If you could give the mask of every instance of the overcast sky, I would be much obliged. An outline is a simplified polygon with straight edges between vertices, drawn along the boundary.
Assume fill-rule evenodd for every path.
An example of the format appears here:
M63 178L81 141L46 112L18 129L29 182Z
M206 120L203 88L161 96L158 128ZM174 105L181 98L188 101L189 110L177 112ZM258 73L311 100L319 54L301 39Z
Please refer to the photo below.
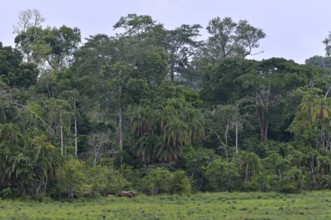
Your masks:
M44 26L59 27L63 25L71 27L78 27L81 31L83 39L91 35L101 34L114 35L113 26L121 16L125 16L130 13L135 13L139 15L149 15L169 29L177 27L183 24L200 24L205 28L211 19L217 17L231 17L234 21L247 20L252 26L263 29L268 36L260 42L260 46L265 52L253 58L258 60L274 57L281 57L303 63L306 59L315 55L324 55L324 46L321 42L331 30L331 0L325 0L92 0L55 0L51 1L43 0L3 0L1 4L0 23L0 41L6 46L13 46L14 37L13 30L13 25L17 24L19 11L30 9L38 9L45 18Z

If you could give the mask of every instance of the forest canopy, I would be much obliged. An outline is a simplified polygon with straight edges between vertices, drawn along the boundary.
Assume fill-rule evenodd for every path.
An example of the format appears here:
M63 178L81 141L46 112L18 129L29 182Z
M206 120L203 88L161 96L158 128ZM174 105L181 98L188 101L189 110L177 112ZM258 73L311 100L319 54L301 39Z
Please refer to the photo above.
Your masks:
M194 191L265 191L294 192L331 188L331 80L330 35L324 41L327 56L314 56L306 60L306 65L279 57L261 60L247 59L261 52L260 41L267 36L262 29L251 25L245 20L234 21L229 17L211 19L206 28L208 35L204 41L199 36L203 27L199 24L190 25L185 24L173 29L168 29L148 15L129 14L120 18L112 27L119 32L113 36L98 34L89 37L82 42L80 29L76 27L43 27L44 19L38 10L27 10L20 13L18 23L15 27L15 47L0 45L0 198L29 196L35 198L47 196L57 199L71 196L119 194L123 190L132 190L151 195L163 193L186 193Z

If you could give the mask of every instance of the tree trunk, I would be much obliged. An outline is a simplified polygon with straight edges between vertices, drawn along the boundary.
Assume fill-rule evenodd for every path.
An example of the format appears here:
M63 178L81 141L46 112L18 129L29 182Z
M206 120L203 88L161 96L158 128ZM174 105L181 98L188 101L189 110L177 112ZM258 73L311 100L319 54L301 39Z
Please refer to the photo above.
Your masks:
M120 85L118 93L119 98L118 115L118 142L119 148L122 153L123 149L123 130L122 125L123 121L121 120L123 120L122 107L122 99L121 101L122 93L122 88Z
M98 158L98 148L96 145L94 148L94 156L93 167L96 167Z
M64 152L64 146L63 142L64 144L63 137L63 127L62 123L63 125L62 113L60 113L60 139L61 153L63 156Z
M269 119L265 118L265 122L263 123L265 123L264 128L264 136L263 141L269 140L268 139L268 127L269 125L268 120Z
M249 165L247 161L245 172L245 181L249 180L248 179L249 171Z
M235 127L236 125L235 130L235 142L236 154L238 154L238 121L236 121L236 124Z
M78 150L78 139L77 135L78 137L77 132L77 119L75 114L74 125L75 132L74 130L75 134L74 132L74 139L75 151L75 155L77 158Z
M170 76L171 82L175 82L175 76L174 71L175 73L174 67L175 69L175 63L174 61L175 57L174 59L175 55L173 54L171 54L170 61L171 62L170 65Z
M266 141L268 138L268 122L266 114L266 112L262 109L258 107L257 108L257 115L259 124L260 132L260 136L262 141Z
M225 152L227 161L228 163L228 154L227 150L228 136L229 125L227 121L225 132L224 134L225 142L225 146L224 144L225 150Z
M74 139L75 151L75 155L77 158L78 150L78 137L77 124L76 109L76 102L74 99L74 108L75 112L74 121Z

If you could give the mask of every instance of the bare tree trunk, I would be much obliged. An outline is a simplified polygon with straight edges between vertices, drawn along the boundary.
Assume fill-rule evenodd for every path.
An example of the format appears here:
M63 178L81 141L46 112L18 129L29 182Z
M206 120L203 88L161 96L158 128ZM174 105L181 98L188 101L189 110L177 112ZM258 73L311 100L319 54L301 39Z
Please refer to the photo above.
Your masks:
M268 138L268 121L266 112L263 109L257 108L257 113L260 130L260 134L261 138L262 141L266 141Z
M74 121L74 139L75 151L75 155L77 158L78 150L78 137L77 124L76 109L76 102L74 99L74 108L75 112Z
M98 152L98 146L95 146L94 149L94 156L93 167L96 167L98 159L98 155L99 157Z
M256 109L259 125L260 131L261 140L263 140L264 135L263 134L263 129L264 131L263 124L263 114L259 108L258 106Z
M122 125L123 121L121 120L123 120L122 107L122 99L121 101L122 93L122 88L120 85L119 90L119 103L117 104L119 104L118 108L119 106L118 112L119 110L118 115L118 140L119 148L122 153L123 150L123 130Z
M63 127L62 123L63 125L62 113L60 113L60 139L61 153L63 156L64 152L64 148L63 133Z
M225 150L225 152L227 161L228 163L228 154L227 150L228 136L229 125L227 121L225 132L224 134L225 142L225 146L224 144Z
M235 142L236 154L238 154L238 121L236 121L236 124L235 127L236 125L235 130Z
M48 94L48 98L52 98L52 94L51 90L49 86L49 77L51 76L47 75L46 77L47 77L46 81L47 79L46 84L46 89ZM50 73L45 73L48 74Z
M75 117L74 126L75 132L74 130L75 134L74 132L74 139L75 151L75 155L77 158L78 148L78 144L77 129L77 123L76 114Z
M263 140L266 141L268 138L268 127L269 125L268 120L266 117L264 124L265 122L264 131L264 136Z
M174 59L175 55L173 54L171 54L171 58L169 59L171 59L170 63L171 61L170 68L170 76L171 82L175 82L175 78L174 71L175 73L174 67L175 69L175 63L174 61L175 57Z

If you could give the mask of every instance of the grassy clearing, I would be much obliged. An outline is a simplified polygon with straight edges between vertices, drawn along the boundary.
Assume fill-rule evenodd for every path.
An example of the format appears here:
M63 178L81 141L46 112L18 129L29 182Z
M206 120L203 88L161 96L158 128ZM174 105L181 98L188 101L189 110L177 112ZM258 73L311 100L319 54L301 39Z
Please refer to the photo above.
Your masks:
M103 198L92 200L77 200L71 203L63 202L43 202L0 200L0 219L108 219L158 219L162 220L167 219L260 219L331 219L331 211L329 208L331 200L331 191L317 191L313 192L304 192L300 194L256 193L203 193L188 195L166 195L154 197L150 197L141 195L131 199L127 198Z

